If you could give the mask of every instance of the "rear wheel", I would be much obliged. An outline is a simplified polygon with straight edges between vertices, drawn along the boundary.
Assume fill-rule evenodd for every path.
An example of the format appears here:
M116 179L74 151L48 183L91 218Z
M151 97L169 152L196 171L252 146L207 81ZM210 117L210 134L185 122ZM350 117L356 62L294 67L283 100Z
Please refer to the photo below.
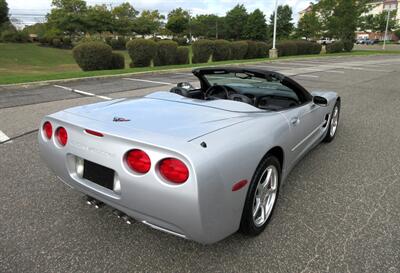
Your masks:
M240 230L242 233L254 236L259 234L264 230L271 218L278 196L281 174L281 167L278 159L273 156L268 156L263 159L256 170L249 189L247 195L241 221Z
M328 130L327 134L324 139L323 141L326 142L330 142L335 138L339 123L340 111L340 101L337 101L334 107L332 112Z

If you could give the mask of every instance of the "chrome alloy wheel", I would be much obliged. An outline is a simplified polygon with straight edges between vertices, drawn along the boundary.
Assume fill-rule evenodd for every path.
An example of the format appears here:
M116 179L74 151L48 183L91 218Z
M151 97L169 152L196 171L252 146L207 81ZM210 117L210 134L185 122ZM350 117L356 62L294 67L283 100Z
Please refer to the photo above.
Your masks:
M330 125L330 135L332 138L335 134L338 126L339 116L339 107L336 105L334 108Z
M254 198L253 205L253 219L255 226L259 227L265 224L269 217L271 213L275 203L277 195L277 191L278 183L279 173L276 167L271 165L266 168L258 183Z

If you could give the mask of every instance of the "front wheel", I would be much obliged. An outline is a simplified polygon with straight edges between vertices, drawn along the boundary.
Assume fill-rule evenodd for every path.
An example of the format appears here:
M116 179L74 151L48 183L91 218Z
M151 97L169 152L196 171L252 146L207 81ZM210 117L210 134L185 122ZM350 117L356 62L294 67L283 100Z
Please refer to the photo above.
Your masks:
M323 141L326 142L330 142L335 138L339 123L340 111L340 101L337 101L334 107L332 112L328 130L327 134L324 139Z
M255 236L259 234L263 231L270 220L277 200L279 190L281 171L280 161L275 156L266 156L257 168L251 183L246 199L240 227L240 232L250 235Z

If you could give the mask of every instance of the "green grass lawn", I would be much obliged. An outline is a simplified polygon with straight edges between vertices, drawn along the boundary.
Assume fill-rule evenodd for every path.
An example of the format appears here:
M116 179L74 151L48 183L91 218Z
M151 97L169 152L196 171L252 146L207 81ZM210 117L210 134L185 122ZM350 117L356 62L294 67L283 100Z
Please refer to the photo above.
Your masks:
M177 65L158 67L134 68L129 68L118 70L112 70L83 72L76 64L72 56L71 50L58 49L43 47L36 44L18 44L0 43L0 84L6 84L23 83L47 80L56 80L97 76L113 75L144 72L149 71L156 71L170 69L188 68L215 65L250 63L265 61L269 60L267 59L240 60L217 62L205 64L199 64ZM383 51L379 50L371 51L365 51L359 50L348 53L328 54L301 56L284 57L279 59L288 59L313 57L344 56L348 55L355 56L381 54L400 54L400 51ZM126 51L120 51L125 57L127 66L129 65L130 59Z

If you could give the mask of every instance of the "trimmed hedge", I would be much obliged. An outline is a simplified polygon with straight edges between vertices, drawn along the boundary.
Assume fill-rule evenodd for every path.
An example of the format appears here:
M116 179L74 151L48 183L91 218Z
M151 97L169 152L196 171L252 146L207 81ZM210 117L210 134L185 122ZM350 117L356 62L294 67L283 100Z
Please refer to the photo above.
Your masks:
M231 49L230 42L229 42L225 40L217 40L214 42L213 61L222 61L229 60L230 58L231 53L230 50Z
M176 57L175 63L178 64L189 64L189 49L188 47L180 46L177 48Z
M301 40L297 40L292 41L281 41L277 43L278 54L280 57L284 56L303 55L316 54L320 54L322 47L322 46L314 42L312 42ZM268 48L272 48L271 44Z
M257 52L257 58L266 58L268 55L269 48L267 43L263 42L256 42Z
M336 42L329 44L326 45L326 53L335 53L342 52L344 48L344 43L341 41L336 41Z
M185 38L173 38L172 40L178 43L179 46L184 46L188 45L188 40Z
M193 55L192 62L193 63L207 63L210 59L212 56L214 49L214 43L213 41L204 39L205 40L199 40L193 43L192 48Z
M123 54L119 53L117 53L113 52L111 58L110 69L124 69L125 67L125 59Z
M257 58L258 50L257 42L249 40L247 41L248 49L246 54L245 59L253 59Z
M110 69L110 65L112 58L112 50L110 46L104 43L100 42L88 42L86 43L82 43L73 48L73 56L75 60L80 67L83 71L102 70Z
M131 56L132 62L131 67L143 67L150 66L152 61L154 60L157 54L157 44L156 42L152 40L140 39L136 39L129 41L126 45L130 58Z
M157 54L157 55L154 61L154 65L161 66L166 65L170 65L175 64L176 60L177 51L178 45L179 44L174 41L170 40L163 40L159 42L158 41Z
M349 52L351 52L352 51L354 46L354 42L351 40L344 40L343 43L344 47L344 51Z
M4 42L21 43L25 43L30 41L29 36L26 32L22 31L8 30L6 30L1 33L0 41Z
M239 60L244 59L247 53L248 49L248 43L245 41L236 41L231 43L231 54L230 59L235 60Z
M117 38L109 39L109 41L107 43L111 46L113 50L125 50L126 48L126 42L128 42L124 39L126 38L120 37L119 38L115 39Z

